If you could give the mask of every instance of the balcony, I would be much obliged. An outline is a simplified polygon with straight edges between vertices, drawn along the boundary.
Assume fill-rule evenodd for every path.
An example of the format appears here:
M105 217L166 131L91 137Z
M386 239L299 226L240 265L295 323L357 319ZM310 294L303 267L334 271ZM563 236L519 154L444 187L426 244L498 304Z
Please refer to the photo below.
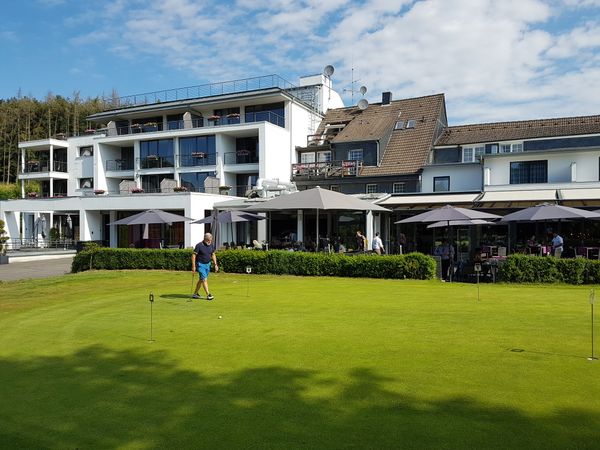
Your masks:
M140 169L153 169L174 168L174 156L169 156L149 155L145 157L137 158Z
M299 180L323 179L330 178L355 177L359 175L363 165L363 160L340 160L338 161L304 163L292 164L292 179Z
M50 162L46 160L39 161L37 160L29 160L25 165L23 173L46 173L51 171L67 173L67 162L63 161L53 161L51 165Z
M229 152L224 154L224 164L228 165L231 164L257 164L259 161L258 155L254 151L244 150L239 150L235 152Z
M216 154L213 153L211 154L204 152L192 152L191 154L183 155L179 155L179 166L182 167L206 166L215 165L216 163Z
M133 160L117 159L115 160L107 160L105 166L105 171L130 171L134 170Z
M208 128L243 124L244 123L268 122L283 128L285 127L285 117L270 111L263 111L259 112L249 112L244 115L244 122L241 122L241 116L231 114L227 116L211 116L186 120L170 121L166 122L166 128L162 123L136 124L108 129L108 136L118 136L125 135L167 131L185 130L197 128Z

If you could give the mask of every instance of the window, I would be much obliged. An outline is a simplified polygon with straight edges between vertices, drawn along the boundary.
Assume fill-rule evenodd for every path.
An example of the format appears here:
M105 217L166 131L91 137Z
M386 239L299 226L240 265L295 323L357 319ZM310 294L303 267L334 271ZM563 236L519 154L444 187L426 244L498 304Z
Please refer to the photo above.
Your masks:
M417 120L411 119L407 121L406 125L406 129L411 129L415 127L416 121Z
M93 188L93 178L80 178L79 181L79 188L82 189L89 189Z
M510 184L547 183L547 163L546 159L541 161L533 161L511 162L510 165Z
M405 183L403 182L395 182L397 183L393 183L393 193L404 193L405 191Z
M509 144L500 144L500 153L511 153L522 152L523 150L523 144L521 143L513 143Z
M404 127L404 121L398 120L400 121L396 121L394 128L394 130L402 130Z
M151 168L174 167L174 156L173 139L163 139L161 140L140 141L140 155L142 159L141 169Z
M212 165L216 164L216 152L215 135L207 135L203 136L180 138L179 142L180 162L180 166L187 166Z
M320 162L330 162L331 160L331 151L323 151L317 153L317 161Z
M469 146L467 147L463 147L463 157L462 162L475 162L480 161L482 156L485 152L485 146Z
M305 153L301 153L301 163L311 163L315 162L315 153L313 152L303 152Z
M367 184L366 187L366 193L369 194L377 193L378 192L378 188L377 184Z
M445 192L450 191L450 177L448 176L444 176L442 177L434 177L433 180L433 191L436 192Z
M214 109L214 116L220 116L220 124L236 124L240 123L240 107L232 107L234 108Z
M340 188L339 185L331 185L330 188L331 191L340 192Z
M245 121L250 122L267 121L272 123L281 127L285 127L285 123L284 102L276 103L260 105L250 105L245 107Z
M79 150L79 156L82 157L89 156L93 156L93 146L87 146L83 147L80 147Z
M352 150L349 150L348 153L348 159L354 161L363 159L363 150L361 149L356 149Z

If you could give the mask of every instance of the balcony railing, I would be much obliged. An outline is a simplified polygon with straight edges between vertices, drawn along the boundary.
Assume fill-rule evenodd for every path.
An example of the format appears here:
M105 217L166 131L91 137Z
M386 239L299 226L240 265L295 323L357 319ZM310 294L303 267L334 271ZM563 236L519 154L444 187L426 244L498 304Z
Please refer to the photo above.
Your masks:
M149 169L174 168L174 156L167 156L149 155L149 156L138 158L137 159L140 169Z
M255 151L240 150L235 152L229 152L224 154L224 164L255 164L259 162L258 156Z
M115 159L117 160L107 160L105 165L106 167L106 171L129 171L134 170L133 160Z
M61 172L67 173L67 162L61 161L55 161L51 164L47 161L29 161L25 164L24 173L39 173L52 171Z
M299 179L310 179L333 178L337 178L350 176L353 177L359 175L363 165L363 160L340 160L338 161L304 163L292 164L292 178Z
M179 166L182 167L205 166L212 165L216 165L216 154L213 153L211 154L204 152L193 152L192 154L179 155Z
M242 123L252 123L265 121L281 127L285 127L285 117L270 111L263 111L259 112L247 112L244 116L244 122L241 122L241 116L237 115L219 116L211 116L186 120L170 121L166 122L166 128L163 123L151 124L135 124L108 129L108 136L114 136L164 131L168 131L206 127L213 127L231 125L236 125Z

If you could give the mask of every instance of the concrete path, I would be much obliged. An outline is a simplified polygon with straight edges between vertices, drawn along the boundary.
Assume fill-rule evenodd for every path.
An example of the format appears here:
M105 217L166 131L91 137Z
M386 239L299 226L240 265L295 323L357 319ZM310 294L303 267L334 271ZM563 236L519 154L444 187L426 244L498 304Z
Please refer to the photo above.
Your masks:
M72 261L74 256L71 254L67 255L55 255L51 258L46 258L42 255L24 258L15 258L11 260L9 264L0 264L0 281L10 281L35 278L42 278L54 276L58 276L70 273Z

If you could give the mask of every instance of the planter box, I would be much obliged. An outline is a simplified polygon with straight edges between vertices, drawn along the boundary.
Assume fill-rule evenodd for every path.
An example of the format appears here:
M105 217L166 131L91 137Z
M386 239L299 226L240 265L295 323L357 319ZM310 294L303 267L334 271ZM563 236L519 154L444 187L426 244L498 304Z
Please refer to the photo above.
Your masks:
M9 256L7 255L0 255L0 265L3 264L8 264L9 262Z

